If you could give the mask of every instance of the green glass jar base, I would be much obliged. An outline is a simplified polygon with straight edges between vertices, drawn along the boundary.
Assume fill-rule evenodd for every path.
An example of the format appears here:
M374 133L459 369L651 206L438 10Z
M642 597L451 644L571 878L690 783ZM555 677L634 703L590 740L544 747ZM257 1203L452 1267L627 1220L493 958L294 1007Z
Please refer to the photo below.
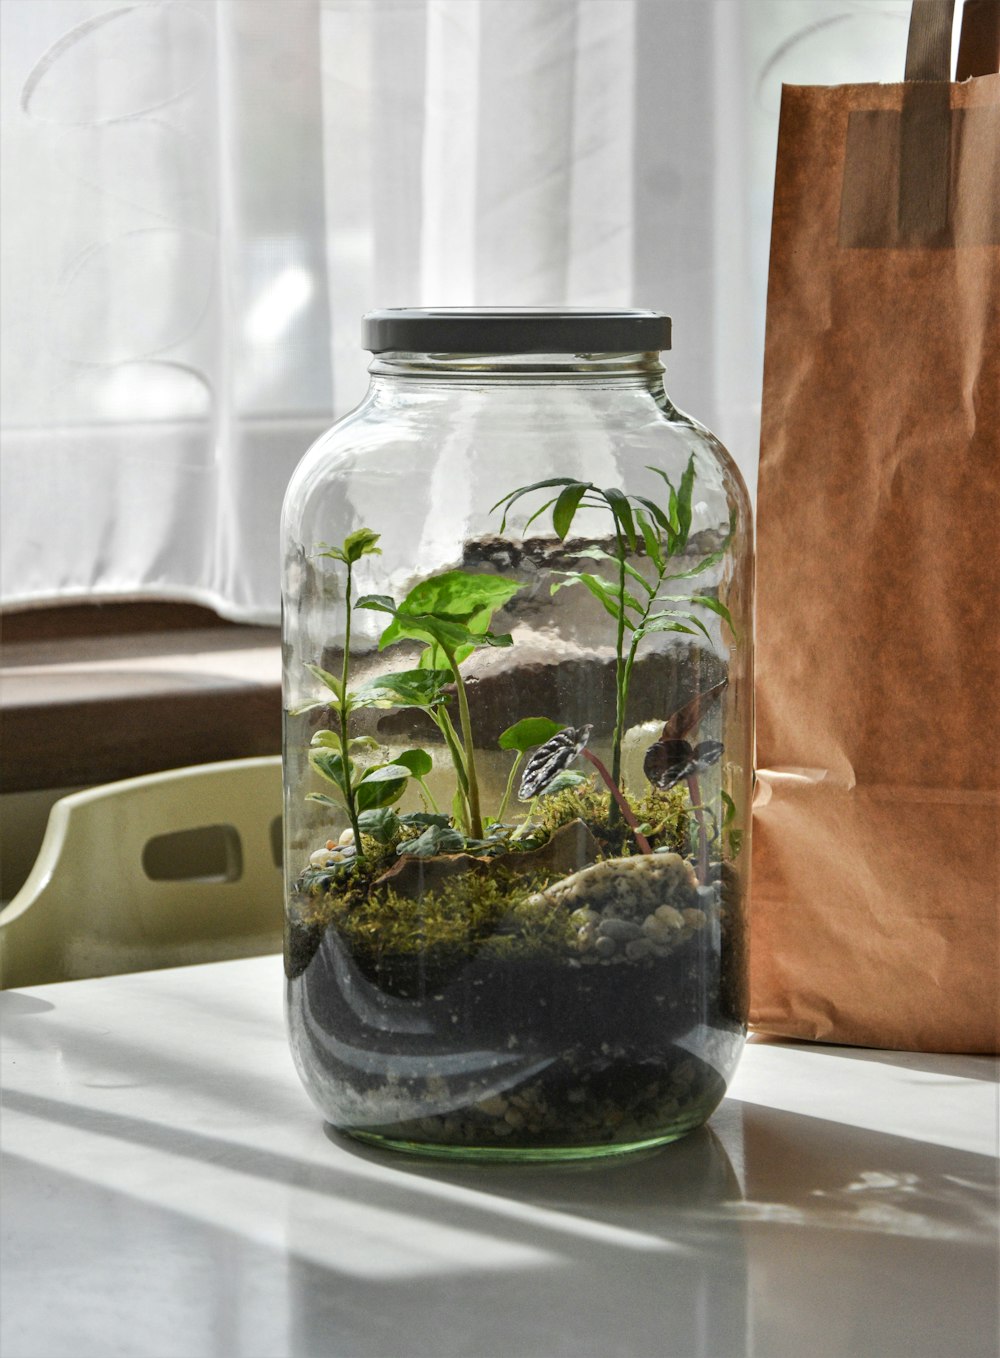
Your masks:
M579 1145L530 1145L506 1146L494 1143L480 1145L409 1140L379 1133L355 1129L342 1129L342 1134L374 1147L417 1157L463 1161L502 1163L547 1163L616 1158L655 1149L680 1139L704 1124L705 1116L687 1118L656 1136L630 1141L611 1141Z
M545 1163L614 1158L652 1149L683 1137L691 1128L664 1136L633 1143L606 1143L592 1146L540 1147L463 1146L451 1144L409 1142L364 1132L350 1132L345 1135L379 1148L419 1157L457 1161L504 1163Z

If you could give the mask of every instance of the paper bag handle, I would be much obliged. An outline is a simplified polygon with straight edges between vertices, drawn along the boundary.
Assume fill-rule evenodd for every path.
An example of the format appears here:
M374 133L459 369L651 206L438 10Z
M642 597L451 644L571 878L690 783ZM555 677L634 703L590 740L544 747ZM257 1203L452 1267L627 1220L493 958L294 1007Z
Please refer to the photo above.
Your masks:
M912 0L904 77L907 82L946 82L950 81L952 35L955 0ZM964 0L955 79L961 82L971 77L995 73L1000 69L1000 0Z
M955 0L912 0L904 76L905 82L950 81L951 43Z
M956 81L963 81L970 78L997 73L1000 69L1000 0L965 0L955 77Z

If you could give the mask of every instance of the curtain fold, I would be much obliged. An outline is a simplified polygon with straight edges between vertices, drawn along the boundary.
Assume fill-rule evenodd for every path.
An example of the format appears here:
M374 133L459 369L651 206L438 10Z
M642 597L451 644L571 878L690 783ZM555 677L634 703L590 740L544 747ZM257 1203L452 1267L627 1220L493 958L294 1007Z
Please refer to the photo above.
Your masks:
M237 620L275 621L278 609L278 511L288 475L311 440L362 396L367 381L358 324L364 310L385 305L637 305L664 308L676 319L668 390L726 440L752 483L755 463L772 152L779 80L894 79L905 0L337 0L2 0L1 388L0 587L5 605L141 595L200 601Z

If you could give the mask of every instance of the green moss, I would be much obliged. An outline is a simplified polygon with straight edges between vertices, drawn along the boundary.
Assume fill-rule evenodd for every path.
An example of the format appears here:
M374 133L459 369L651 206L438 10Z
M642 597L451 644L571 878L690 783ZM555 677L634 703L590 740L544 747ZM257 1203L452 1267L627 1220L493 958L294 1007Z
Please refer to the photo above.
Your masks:
M547 836L563 825L579 818L586 822L609 857L634 852L634 842L628 828L620 823L614 826L609 823L607 790L592 776L583 784L540 798L535 807L534 821ZM683 854L687 852L689 844L689 801L686 787L678 786L666 792L650 787L639 799L626 786L625 795L640 824L652 827L647 839L654 848L664 847Z
M431 953L456 960L484 952L498 956L561 951L574 935L564 910L530 903L528 899L551 881L552 877L517 875L494 863L489 869L471 869L412 899L390 888L363 887L357 874L351 882L345 877L342 886L314 896L302 904L303 923L335 927L355 953L373 959L386 955L415 956Z
M397 844L416 833L410 826L385 846L364 835L364 859L346 868L309 870L299 879L297 905L300 924L312 930L333 926L356 955L377 964L380 957L432 957L443 963L456 962L474 955L500 958L564 955L576 932L565 910L538 898L538 893L564 874L525 874L505 865L504 857L489 859L412 897L388 885L378 886L378 879L398 862ZM602 848L602 857L633 852L631 833L609 825L607 792L590 781L540 799L535 805L532 833L521 841L525 849L545 842L561 826L584 819ZM687 793L682 787L664 793L653 789L631 803L640 822L651 827L650 843L684 853L688 844Z

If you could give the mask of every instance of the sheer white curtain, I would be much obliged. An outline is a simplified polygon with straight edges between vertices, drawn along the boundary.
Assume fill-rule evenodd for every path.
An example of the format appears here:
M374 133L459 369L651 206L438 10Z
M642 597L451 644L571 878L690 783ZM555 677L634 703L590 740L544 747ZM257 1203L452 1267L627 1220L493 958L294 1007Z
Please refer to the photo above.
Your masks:
M277 617L277 517L285 482L308 442L364 392L366 356L358 348L360 313L374 306L453 304L645 305L670 311L676 324L668 384L674 399L716 429L754 480L773 146L780 83L900 78L907 0L140 0L2 0L2 27L2 593L6 603L143 595L204 601L237 620Z

